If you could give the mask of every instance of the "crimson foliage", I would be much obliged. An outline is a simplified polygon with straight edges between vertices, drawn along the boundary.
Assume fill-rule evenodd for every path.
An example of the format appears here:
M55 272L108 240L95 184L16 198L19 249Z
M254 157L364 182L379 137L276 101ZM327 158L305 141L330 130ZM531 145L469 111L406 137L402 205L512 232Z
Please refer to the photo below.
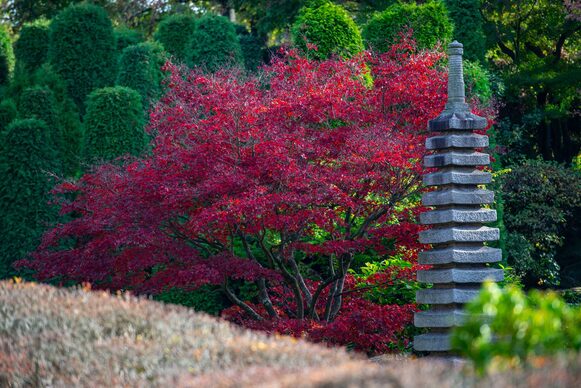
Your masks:
M47 232L34 261L22 263L36 270L40 279L83 280L104 288L131 289L140 293L156 293L175 287L190 289L206 284L219 285L236 308L225 313L232 319L268 330L308 332L311 338L334 343L353 343L362 348L378 340L372 333L386 337L399 332L410 319L414 306L378 306L349 291L354 279L347 273L356 255L390 255L396 243L417 250L416 235L418 228L406 212L398 211L403 200L418 193L425 124L442 110L445 100L445 75L440 66L441 52L416 52L413 43L405 40L380 57L367 54L348 60L310 61L291 51L255 76L244 76L231 69L208 75L169 64L168 90L151 115L152 153L144 158L99 166L76 182L63 183L54 191L61 194L62 213L74 213L76 218ZM253 283L256 296L240 293ZM365 82L370 70L374 80L372 86ZM354 325L365 340L350 337L357 336Z

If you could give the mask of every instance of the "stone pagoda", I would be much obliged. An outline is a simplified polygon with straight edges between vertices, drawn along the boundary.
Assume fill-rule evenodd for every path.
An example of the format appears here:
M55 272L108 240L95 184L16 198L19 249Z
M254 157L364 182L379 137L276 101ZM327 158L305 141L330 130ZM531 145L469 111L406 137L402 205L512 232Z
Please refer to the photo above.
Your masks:
M417 291L416 300L418 304L430 304L430 310L415 313L414 322L416 327L429 329L428 333L414 337L414 349L418 351L437 352L447 352L451 350L449 332L452 327L460 325L464 318L463 305L477 296L484 280L502 281L503 277L502 269L488 268L486 264L501 261L501 251L483 244L499 239L499 229L482 225L496 220L496 211L483 206L493 204L494 192L481 188L492 180L491 174L477 168L490 164L489 154L476 151L489 145L488 136L472 133L486 128L487 120L472 113L466 103L462 61L463 45L455 41L448 46L447 52L449 59L448 100L444 110L438 117L429 121L428 131L440 133L426 139L426 149L434 152L424 158L424 166L437 170L424 176L424 185L437 188L424 194L422 198L423 205L435 208L420 215L420 222L425 225L430 225L431 229L421 232L419 238L421 243L432 244L433 249L420 253L419 263L433 266L431 270L418 271L417 278L419 282L433 284L432 288Z

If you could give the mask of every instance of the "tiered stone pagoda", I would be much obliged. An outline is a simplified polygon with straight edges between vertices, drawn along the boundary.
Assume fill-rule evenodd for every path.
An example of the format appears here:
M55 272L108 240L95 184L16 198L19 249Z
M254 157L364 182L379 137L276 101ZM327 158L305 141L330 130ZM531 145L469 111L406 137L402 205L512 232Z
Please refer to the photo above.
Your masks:
M499 229L482 225L496 220L496 211L482 206L493 204L494 192L478 187L491 182L491 174L476 168L490 164L489 155L475 150L488 147L488 136L472 133L487 127L487 120L472 113L465 101L465 92L462 63L463 45L455 41L448 46L449 66L448 101L443 112L428 123L428 131L441 133L426 140L426 148L434 152L424 158L424 166L438 170L424 176L424 185L436 186L436 190L423 194L422 204L435 208L420 215L421 224L430 225L431 229L421 232L419 238L421 243L432 244L433 249L420 253L419 263L433 265L431 270L418 271L417 278L419 282L433 284L432 288L419 290L416 295L417 304L430 304L430 310L415 313L415 327L428 328L430 332L414 337L414 349L418 351L437 352L447 352L451 350L449 338L449 329L460 324L464 317L463 305L477 296L483 281L488 280L499 281L503 279L503 270L486 267L486 263L493 263L501 260L501 250L484 246L484 242L499 240Z

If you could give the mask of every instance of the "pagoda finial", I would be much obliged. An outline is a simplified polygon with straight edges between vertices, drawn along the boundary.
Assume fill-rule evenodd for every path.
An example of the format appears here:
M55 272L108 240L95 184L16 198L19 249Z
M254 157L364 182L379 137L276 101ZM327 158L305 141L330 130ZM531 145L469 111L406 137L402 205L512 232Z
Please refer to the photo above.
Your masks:
M462 58L463 52L463 45L457 41L453 41L448 47L447 53L449 59L448 66L449 70L448 79L448 101L446 107L446 111L468 111L468 106L465 102L465 87L464 83Z

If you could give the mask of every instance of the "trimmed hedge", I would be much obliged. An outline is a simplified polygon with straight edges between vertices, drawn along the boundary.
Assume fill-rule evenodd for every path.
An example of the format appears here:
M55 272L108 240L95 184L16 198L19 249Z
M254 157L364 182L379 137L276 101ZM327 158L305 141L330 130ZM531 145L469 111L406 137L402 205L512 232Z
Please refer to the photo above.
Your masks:
M186 62L188 46L192 35L195 29L195 19L192 15L176 14L163 19L159 24L154 34L154 37L174 59L180 62Z
M47 171L55 171L55 155L48 138L49 129L44 121L33 119L18 119L9 124L4 132L0 133L0 278L10 277L16 274L12 266L13 262L24 257L37 247L46 222L50 221L55 214L53 207L47 205L52 183Z
M4 25L0 25L0 86L7 85L12 71L14 66L14 56L10 34Z
M448 11L441 1L434 0L420 5L413 3L400 3L392 5L383 12L375 14L365 26L362 34L367 47L376 51L383 52L388 51L392 44L399 39L399 34L409 28L413 29L413 35L419 48L431 48L439 41L445 44L452 39L453 25L448 15Z
M35 71L47 60L49 45L49 23L45 20L40 20L36 22L24 25L20 31L18 40L14 44L14 52L16 60L16 67L18 71L29 75Z
M188 64L193 67L199 66L211 72L216 71L222 67L243 65L243 60L240 43L235 28L234 24L225 17L211 14L207 14L198 20L189 44L188 57Z
M16 105L12 99L5 99L0 102L0 132L4 130L17 116L17 110Z
M123 26L115 29L114 32L117 53L121 53L126 47L138 44L144 41L143 35L138 31Z
M484 62L485 49L486 39L483 28L483 18L480 10L481 4L481 0L445 0L446 5L450 16L454 23L454 38L464 45L464 58L473 61Z
M87 97L87 112L84 119L84 154L87 161L92 162L98 159L111 160L128 153L136 155L143 151L146 141L146 136L144 130L144 114L141 101L141 95L136 91L130 88L119 86L96 89Z
M65 83L69 94L81 112L84 112L84 102L87 96L92 90L114 84L117 63L115 45L115 39L111 22L103 8L88 4L80 4L68 7L59 13L51 23L50 32L49 59L55 70L61 77Z
M362 38L357 26L349 14L344 8L329 1L317 1L301 9L295 22L292 29L292 35L294 44L304 52L317 59L324 59L334 54L344 57L350 57L364 50ZM314 45L318 48L314 50L308 47L309 43Z
M166 57L160 44L148 42L130 46L124 49L120 58L119 65L119 72L117 78L117 85L129 87L137 91L141 96L144 109L148 112L150 106L161 96L161 84L163 77L163 73L161 69L165 62Z

